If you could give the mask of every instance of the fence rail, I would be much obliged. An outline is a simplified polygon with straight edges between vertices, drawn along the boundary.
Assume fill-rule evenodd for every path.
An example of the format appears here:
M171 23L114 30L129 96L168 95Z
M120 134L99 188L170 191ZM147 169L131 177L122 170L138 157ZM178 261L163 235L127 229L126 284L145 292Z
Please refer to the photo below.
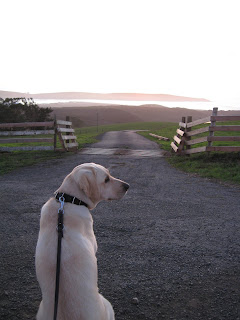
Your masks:
M182 118L182 120L179 124L179 129L177 129L176 134L173 139L174 140L171 144L173 151L181 155L187 155L200 152L222 151L225 152L236 152L240 151L240 143L239 146L213 146L213 142L236 142L240 142L240 130L240 125L216 125L217 122L225 122L240 121L240 116L217 116L218 109L214 107L212 116L201 119L192 122L192 117ZM231 135L227 136L215 136L215 132L237 132L236 136ZM200 143L206 143L208 145L191 148ZM205 125L208 124L210 125L200 128L194 129L195 126L200 125ZM208 133L208 135L200 137L197 135Z
M76 141L77 138L74 134L74 130L72 127L72 121L54 120L56 121L42 122L36 122L14 123L0 123L0 130L5 130L0 132L0 144L4 145L8 144L12 144L45 143L52 144L47 146L46 145L16 146L12 147L6 146L0 146L0 151L7 151L7 152L20 150L24 151L37 150L57 150L72 151L77 149L78 145ZM57 148L57 136L61 144L62 148ZM51 137L44 137L34 138L38 135L51 135ZM16 128L22 128L15 131ZM10 129L6 132L5 129ZM42 127L44 129L38 129ZM63 135L64 132L67 135ZM25 136L31 136L29 137L23 137Z
M20 127L24 128L33 127L54 127L54 121L51 121L47 122L33 122L15 123L2 123L0 124L0 128L13 128Z

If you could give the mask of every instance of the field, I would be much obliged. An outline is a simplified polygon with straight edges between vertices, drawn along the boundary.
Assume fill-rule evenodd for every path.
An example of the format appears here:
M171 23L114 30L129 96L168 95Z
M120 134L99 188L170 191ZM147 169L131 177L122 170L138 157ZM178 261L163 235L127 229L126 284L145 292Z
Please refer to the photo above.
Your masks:
M139 131L140 134L153 141L159 144L161 148L169 152L167 159L168 162L175 167L190 173L195 173L204 177L217 179L221 181L230 182L240 184L240 158L238 153L221 153L201 154L191 155L191 157L180 157L170 153L171 151L170 143L178 127L178 123L158 122L151 122L137 123L133 123L117 124L113 125L95 126L80 128L75 129L78 143L80 148L97 141L97 136L108 131L129 130L150 130L148 131ZM57 158L66 157L72 153L67 153L48 151L37 151L25 152L17 151L19 152L7 153L1 153L0 160L0 174L4 174L22 166L26 166L47 160ZM168 137L170 141L160 141L150 136L149 137L149 132ZM222 145L222 142L215 142L215 145ZM236 134L233 131L226 134Z

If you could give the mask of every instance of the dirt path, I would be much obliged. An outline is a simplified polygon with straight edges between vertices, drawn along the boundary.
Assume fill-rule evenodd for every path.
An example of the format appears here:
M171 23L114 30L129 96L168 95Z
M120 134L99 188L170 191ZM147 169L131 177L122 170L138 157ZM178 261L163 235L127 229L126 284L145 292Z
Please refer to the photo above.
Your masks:
M80 153L68 158L46 162L39 165L21 169L0 177L1 203L0 244L1 255L0 266L0 319L9 320L22 319L34 319L41 297L34 270L34 254L38 233L40 208L52 195L67 173L78 164L92 161L108 167L113 174L130 183L131 187L127 195L120 202L102 203L93 211L94 227L98 243L99 289L112 303L118 320L198 319L233 320L240 319L240 250L239 241L240 219L240 193L239 189L218 184L209 180L191 176L170 167L163 157L139 157L128 155L84 154Z
M127 130L123 131L116 131L104 133L101 137L101 141L93 144L89 147L81 151L82 154L94 155L123 155L133 157L164 157L165 152L159 148L159 145L139 135L133 130Z
M108 132L102 135L102 139L98 142L91 145L92 148L116 148L123 149L144 150L158 150L159 148L157 144L137 134L136 131L132 130L126 130L124 131L114 131Z

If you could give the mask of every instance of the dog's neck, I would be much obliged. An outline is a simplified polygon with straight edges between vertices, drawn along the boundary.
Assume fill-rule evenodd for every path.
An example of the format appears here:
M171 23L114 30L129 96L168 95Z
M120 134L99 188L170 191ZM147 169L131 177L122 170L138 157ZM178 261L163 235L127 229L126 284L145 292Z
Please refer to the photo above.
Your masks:
M74 180L72 179L65 179L62 184L56 191L57 192L65 193L73 197L75 197L81 200L87 204L90 210L95 208L97 204L98 203L93 203L91 199L89 199L83 191L76 184Z

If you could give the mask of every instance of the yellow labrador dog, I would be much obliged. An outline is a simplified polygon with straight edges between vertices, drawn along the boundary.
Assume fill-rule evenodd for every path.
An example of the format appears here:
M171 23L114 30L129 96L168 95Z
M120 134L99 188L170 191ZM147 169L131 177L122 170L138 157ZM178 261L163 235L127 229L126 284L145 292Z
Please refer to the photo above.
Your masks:
M116 200L121 199L129 188L128 184L111 176L108 170L100 165L92 163L88 163L77 166L73 170L64 180L60 188L56 191L57 195L64 193L65 197L70 199L70 202L65 202L64 207L64 226L62 242L61 265L58 309L57 320L111 320L115 319L113 309L111 305L103 296L99 294L98 287L97 261L96 257L97 245L95 236L93 230L93 221L89 210L95 208L98 203L103 200ZM56 274L57 234L56 228L60 204L55 198L51 198L43 207L41 212L40 229L36 250L36 271L42 294L42 299L37 316L37 320L52 320L54 311L55 280ZM79 204L80 199L84 205Z

